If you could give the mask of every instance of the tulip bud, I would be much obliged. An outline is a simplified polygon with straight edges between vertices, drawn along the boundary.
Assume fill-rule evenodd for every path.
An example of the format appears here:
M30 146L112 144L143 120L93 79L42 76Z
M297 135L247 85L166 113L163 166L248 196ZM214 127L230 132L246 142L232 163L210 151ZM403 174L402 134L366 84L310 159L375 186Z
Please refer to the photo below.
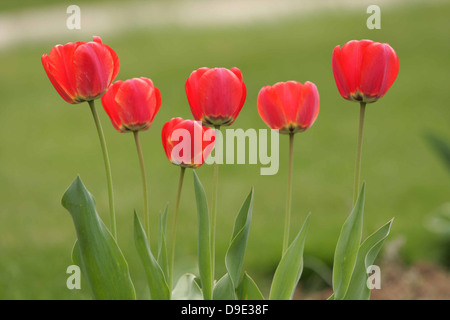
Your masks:
M314 83L307 81L304 85L295 81L290 81L286 82L279 82L272 86L266 86L261 89L258 95L257 104L258 111L263 121L272 129L277 129L284 134L292 134L304 131L310 127L315 121L318 115L320 106L319 95L317 88Z
M388 90L396 79L399 69L399 62L396 53L392 47L385 43L380 43L369 40L364 40L358 41L354 40L348 42L342 47L336 46L333 52L332 59L332 66L335 80L339 91L342 97L348 100L357 102L370 103L374 102L381 98Z
M159 89L154 86L152 80L147 78L142 77L140 78L135 78L124 81L117 81L112 84L101 100L104 109L110 118L113 125L119 132L138 131L147 130L151 125L155 116L159 110L161 103L161 97Z
M167 158L174 164L189 168L198 168L203 164L211 152L214 145L215 130L211 128L202 126L200 122L191 120L185 120L179 117L176 117L165 123L162 130L162 142Z
M68 43L64 45L58 45L52 48L49 55L46 54L42 55L41 60L48 77L56 90L64 100L72 104L82 103L81 102L94 100L101 97L118 74L119 70L119 60L115 52L108 46L102 43L101 37L94 37L92 42L82 42Z
M246 95L246 87L242 79L241 71L237 68L225 69L227 68L216 68L210 69L205 67L192 72L185 85L187 97L194 118L207 126L228 126L233 123L241 110L245 101Z

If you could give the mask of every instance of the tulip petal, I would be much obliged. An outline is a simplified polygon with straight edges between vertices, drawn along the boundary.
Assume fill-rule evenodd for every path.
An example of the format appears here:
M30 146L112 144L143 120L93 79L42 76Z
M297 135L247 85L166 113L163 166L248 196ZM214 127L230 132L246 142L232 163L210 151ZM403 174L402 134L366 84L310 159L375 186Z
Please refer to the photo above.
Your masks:
M64 45L58 45L52 48L49 55L42 55L42 62L45 70L52 84L64 100L70 103L77 103L76 95L77 89L76 90L75 71L73 61L74 53L78 47L84 44L84 42L77 42L73 43L68 43Z
M200 106L198 100L198 88L199 80L203 74L211 69L204 67L197 70L193 71L187 80L185 84L185 88L187 96L188 101L193 115L195 120L201 120L202 110L200 110Z
M198 101L204 113L209 116L219 118L219 117L228 118L232 116L240 106L243 94L242 89L242 84L238 77L231 71L225 68L216 68L210 70L203 74L199 80L198 87Z
M113 78L112 77L115 71L114 61L109 49L105 46L96 42L90 42L78 47L74 54L75 77L78 94L86 100L91 100L97 98L103 94L110 84Z
M314 83L307 81L303 86L301 93L300 103L299 105L295 123L299 126L302 131L307 129L312 126L316 119L318 115L320 106L319 98L319 94L316 86Z
M120 107L115 100L116 94L123 82L119 80L113 83L109 88L106 93L102 96L101 101L105 111L110 118L114 128L120 132L125 132L126 128L123 127L121 119L118 110Z
M364 54L360 77L360 91L369 97L376 96L384 78L386 68L386 64L384 51L385 51L383 44L379 43L374 43L366 50Z
M164 150L168 159L172 162L172 156L171 158L172 148L172 141L170 135L172 134L173 128L180 122L184 120L178 116L177 118L173 118L169 121L166 122L163 127L161 133L161 138Z
M239 68L234 67L229 70L232 72L236 75L241 82L242 84L242 93L241 100L238 107L235 111L232 116L234 123L234 119L239 115L240 111L241 111L246 99L247 92L245 83L243 82L243 78L242 73Z
M110 84L116 78L118 73L120 69L120 66L118 57L115 51L110 47L102 42L101 37L97 36L93 36L93 42L99 43L100 44L104 47L109 50L112 60L113 60L114 68L110 81Z
M242 82L242 93L241 100L238 107L237 107L235 111L232 115L233 122L237 117L242 109L245 102L247 93L246 86L244 82Z
M281 107L277 92L273 87L269 86L265 86L260 90L257 101L257 105L258 111L262 119L270 128L275 129L280 129L287 124L285 113L282 107Z
M47 54L43 54L41 58L42 63L45 71L49 79L56 90L65 101L69 103L76 103L74 100L75 97L70 95L64 91L64 90L55 79L50 71L49 61L49 57Z
M173 147L171 137L171 135L173 131L175 126L177 126L180 122L184 121L182 118L178 117L177 118L173 118L169 121L164 124L161 135L162 137L162 142L167 158L172 162L171 154Z
M290 123L296 123L297 114L302 101L302 89L303 85L301 83L294 81L288 81L286 82L281 82L274 85L273 88L277 93L277 96L279 100L279 105L282 106L285 115L286 121L285 125L288 125Z
M396 79L399 71L399 60L397 55L393 48L388 45L386 46L387 62L387 69L384 80L381 87L380 88L380 94L383 95L388 91Z
M336 46L333 52L332 59L332 65L333 73L338 90L342 97L346 99L349 99L350 95L350 91L349 86L347 83L346 76L344 72L344 68L342 67L341 56L341 50L339 46Z
M159 110L161 106L162 102L161 94L159 89L156 87L154 87L154 91L155 101L156 104L154 109L153 110L153 114L151 119L151 123L152 122L155 116Z
M380 43L374 43L366 49L363 61L363 67L361 70L361 92L363 92L370 97L382 97L387 91L393 83L398 73L398 58L393 50L389 45Z
M230 68L232 69L228 69L232 72L237 76L240 81L244 80L243 79L242 73L239 68L235 67Z

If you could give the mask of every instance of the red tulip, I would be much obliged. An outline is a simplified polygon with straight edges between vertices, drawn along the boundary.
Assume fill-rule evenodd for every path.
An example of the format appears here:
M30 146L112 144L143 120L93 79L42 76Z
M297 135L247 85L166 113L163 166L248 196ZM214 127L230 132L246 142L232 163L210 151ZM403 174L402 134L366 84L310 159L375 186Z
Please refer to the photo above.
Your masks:
M152 80L147 78L142 77L140 78L134 78L123 81L120 80L113 83L101 99L104 109L110 118L113 125L119 132L140 131L147 130L151 125L155 116L159 110L161 105L161 97L159 89L154 86Z
M332 66L335 80L339 91L343 98L353 101L368 103L375 102L385 94L394 82L398 74L399 68L399 62L395 50L386 43L380 43L369 40L365 40L357 41L353 40L345 44L342 48L336 46L333 52L332 61Z
M162 143L167 157L173 164L183 166L181 167L197 168L202 165L211 152L214 145L215 130L211 128L202 126L199 121L187 120L177 117L165 123L162 130Z
M108 46L102 43L101 38L94 36L92 42L85 43L81 41L53 47L49 55L44 54L41 59L44 68L52 84L63 99L68 102L74 104L99 98L107 89L119 72L119 60L115 52Z
M242 79L241 71L237 68L225 69L227 68L216 68L210 69L205 67L192 72L185 85L186 92L192 113L195 119L201 121L208 126L227 126L233 123L241 110L245 101L246 95L246 87Z
M258 95L257 104L258 111L262 119L270 128L280 130L280 133L288 134L300 132L309 128L315 121L318 115L320 106L319 95L317 88L314 83L307 81L304 85L295 81L290 81L286 82L279 82L272 86L266 86L261 89Z

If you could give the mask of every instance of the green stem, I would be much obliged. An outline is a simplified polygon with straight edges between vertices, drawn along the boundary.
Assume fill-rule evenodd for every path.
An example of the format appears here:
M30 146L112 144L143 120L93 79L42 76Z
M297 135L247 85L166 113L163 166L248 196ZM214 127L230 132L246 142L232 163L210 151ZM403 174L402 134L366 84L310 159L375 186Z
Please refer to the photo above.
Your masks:
M365 111L366 103L361 101L360 106L360 111L359 126L357 142L356 158L355 167L354 187L353 192L353 204L355 204L356 203L359 192L360 179L361 161L362 148L363 136L364 123Z
M293 153L294 137L294 133L289 133L289 164L288 171L287 194L286 208L285 223L284 233L283 248L283 254L285 253L288 247L289 240L290 220L291 211L292 193L292 187L293 165L293 159L294 155Z
M115 216L114 197L112 180L111 169L105 137L103 131L98 115L95 105L94 100L90 100L92 101L88 101L94 120L99 138L103 155L104 163L106 172L107 180L108 191L109 201L110 217L111 223L111 231L114 238L117 239L116 222Z
M217 162L217 152L222 152L221 148L222 147L216 144L215 156L216 160L214 164L213 183L212 209L211 212L211 231L210 229L211 247L212 271L213 283L215 278L215 231L216 221L217 201L218 185L219 165ZM220 129L220 125L215 125L216 134ZM217 138L216 141L217 143Z
M173 278L173 270L174 264L175 248L176 236L177 220L180 200L185 171L186 167L179 167L181 168L180 173L177 194L174 217L172 231L172 236L171 257L171 261L169 273L169 288L172 288Z
M139 159L140 166L142 179L143 198L144 212L144 227L147 233L147 237L150 242L150 226L149 221L148 202L147 181L146 176L145 165L142 150L138 133L140 132L138 131L133 131L134 137L135 142Z

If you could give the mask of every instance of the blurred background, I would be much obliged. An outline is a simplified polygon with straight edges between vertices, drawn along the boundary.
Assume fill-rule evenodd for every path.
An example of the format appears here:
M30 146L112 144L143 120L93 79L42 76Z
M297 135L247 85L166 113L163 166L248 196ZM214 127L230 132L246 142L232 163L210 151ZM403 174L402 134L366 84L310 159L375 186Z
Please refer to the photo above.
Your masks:
M72 264L71 252L76 236L70 215L60 204L61 196L78 174L96 199L98 212L108 226L108 201L103 162L94 124L87 104L69 105L61 99L46 76L39 57L55 45L73 41L91 41L96 34L118 54L121 66L117 80L143 76L151 78L162 93L162 106L151 128L141 135L148 176L152 231L157 232L157 216L167 203L175 203L179 169L167 161L160 140L161 127L172 117L192 118L184 90L184 83L191 72L200 67L237 67L241 69L248 92L246 102L232 129L266 128L256 110L256 97L262 86L288 80L311 81L317 85L321 99L321 109L316 123L307 131L296 136L293 193L292 235L298 231L309 211L312 217L305 250L305 269L296 298L324 298L330 278L335 245L342 225L351 209L353 176L359 106L342 98L337 91L331 68L331 55L334 47L350 40L369 39L390 44L399 55L400 67L398 78L388 93L377 103L369 105L366 112L362 173L366 186L364 237L395 216L393 228L378 262L382 271L382 289L375 293L380 298L393 299L450 298L449 176L450 109L449 105L450 1L432 1L233 0L229 1L211 0L110 1L24 0L0 2L0 249L0 299L89 299L86 289L70 291L66 287L66 267ZM287 172L288 138L280 135L280 170L275 176L260 176L260 165L221 165L220 171L217 225L217 277L225 273L224 256L231 234L235 216L251 187L255 187L254 209L245 267L266 294L281 253ZM132 134L118 134L97 102L109 149L116 199L119 245L128 261L139 299L148 297L144 272L134 247L132 228L132 210L142 211L140 171ZM175 273L196 272L197 225L192 176L188 169L181 199ZM367 7L375 3L381 8L381 30L370 30L366 27ZM66 25L68 5L79 5L81 12L81 30L69 30ZM212 166L205 165L197 171L210 199L212 183Z

